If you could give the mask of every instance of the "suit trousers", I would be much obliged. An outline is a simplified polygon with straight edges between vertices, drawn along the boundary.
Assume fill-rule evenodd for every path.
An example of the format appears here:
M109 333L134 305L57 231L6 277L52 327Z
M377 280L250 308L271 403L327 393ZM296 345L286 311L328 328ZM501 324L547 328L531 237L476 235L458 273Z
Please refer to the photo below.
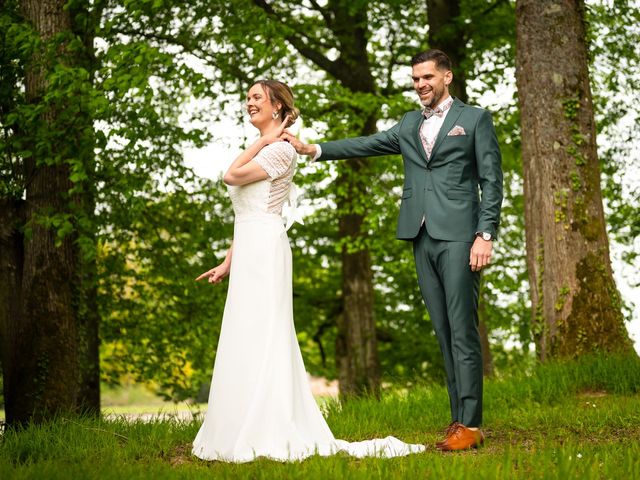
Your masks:
M444 359L447 387L450 400L452 421L458 421L469 427L480 427L482 420L483 365L477 313L480 273L471 271L469 260L472 243L438 240L431 237L423 224L413 243L413 247L419 286L436 334Z

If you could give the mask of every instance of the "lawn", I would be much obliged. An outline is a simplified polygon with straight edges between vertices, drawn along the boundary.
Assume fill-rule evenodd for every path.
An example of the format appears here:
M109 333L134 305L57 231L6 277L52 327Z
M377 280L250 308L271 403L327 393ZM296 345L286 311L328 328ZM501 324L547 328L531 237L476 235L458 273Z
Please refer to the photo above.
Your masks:
M5 432L0 450L0 478L94 479L273 478L324 478L519 479L640 479L640 361L636 358L601 357L566 363L539 366L532 371L487 381L485 391L485 422L486 446L478 450L454 453L440 453L432 446L448 421L446 393L443 388L423 385L406 390L387 391L380 402L370 398L328 405L328 421L337 438L356 440L393 435L412 443L425 443L428 447L426 453L395 459L355 459L343 455L327 458L314 457L298 463L279 463L264 459L241 465L202 461L190 455L190 443L199 428L198 420L180 420L132 421L115 415L105 419L61 418L54 422L19 432Z

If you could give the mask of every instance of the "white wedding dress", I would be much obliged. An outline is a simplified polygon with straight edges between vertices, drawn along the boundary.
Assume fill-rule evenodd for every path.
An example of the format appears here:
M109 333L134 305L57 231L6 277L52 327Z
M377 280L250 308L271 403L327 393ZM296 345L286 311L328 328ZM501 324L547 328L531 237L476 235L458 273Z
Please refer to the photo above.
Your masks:
M301 460L311 455L332 455L341 450L356 457L371 456L393 457L424 451L424 445L408 445L393 437L352 443L335 439L313 397L294 329L292 301L292 264L291 251L281 212L284 204L289 199L296 159L295 149L287 142L277 142L264 148L254 159L268 174L270 178L243 186L229 188L235 214L233 249L228 291L214 368L208 406L204 421L193 443L193 454L202 459L232 462L249 462L260 456L282 461Z

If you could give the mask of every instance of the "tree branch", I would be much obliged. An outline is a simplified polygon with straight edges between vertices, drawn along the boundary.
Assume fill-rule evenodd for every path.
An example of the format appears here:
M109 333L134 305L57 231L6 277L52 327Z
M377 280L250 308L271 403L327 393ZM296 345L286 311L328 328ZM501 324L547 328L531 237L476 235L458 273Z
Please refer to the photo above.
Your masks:
M126 35L132 38L141 37L148 40L154 40L162 44L170 45L182 48L182 52L190 55L202 61L206 64L215 67L220 67L219 63L215 57L200 49L194 47L186 42L178 40L175 36L168 35L157 32L148 32L137 30L131 30L113 27L111 31L117 34ZM226 68L231 69L235 78L249 78L250 76L235 65L231 63L225 63Z
M396 51L395 47L396 41L396 35L394 29L391 32L389 43L389 50L391 54L390 60L387 69L386 80L386 84L383 90L389 90L392 86L392 77L393 69L397 64L397 56L394 52Z
M286 35L285 40L289 42L300 54L336 78L340 78L340 70L336 62L331 60L319 51L306 44L301 37L305 36L298 31L294 34ZM294 23L290 17L283 17L283 15L278 13L264 0L253 0L253 3L264 11L270 19L292 30Z
M333 21L332 17L328 14L326 10L319 5L316 0L310 0L310 4L311 3L315 9L315 10L319 12L325 21L326 25L330 28L332 27Z
M481 12L480 16L485 16L489 14L494 10L501 4L504 3L509 4L508 0L496 0L493 4L483 11Z

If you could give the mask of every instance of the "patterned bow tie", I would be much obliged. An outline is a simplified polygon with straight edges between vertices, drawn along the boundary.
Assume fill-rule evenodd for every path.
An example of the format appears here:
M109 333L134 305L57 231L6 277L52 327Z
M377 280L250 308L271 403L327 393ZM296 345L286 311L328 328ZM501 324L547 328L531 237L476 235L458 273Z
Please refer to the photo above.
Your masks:
M444 113L444 110L439 107L438 107L434 109L427 107L425 107L422 112L425 118L425 119L429 119L431 117L435 115L435 116L442 117Z
M434 115L439 117L443 116L445 111L449 109L453 103L453 100L450 96L443 104L433 109L429 107L424 107L422 113L427 120Z

